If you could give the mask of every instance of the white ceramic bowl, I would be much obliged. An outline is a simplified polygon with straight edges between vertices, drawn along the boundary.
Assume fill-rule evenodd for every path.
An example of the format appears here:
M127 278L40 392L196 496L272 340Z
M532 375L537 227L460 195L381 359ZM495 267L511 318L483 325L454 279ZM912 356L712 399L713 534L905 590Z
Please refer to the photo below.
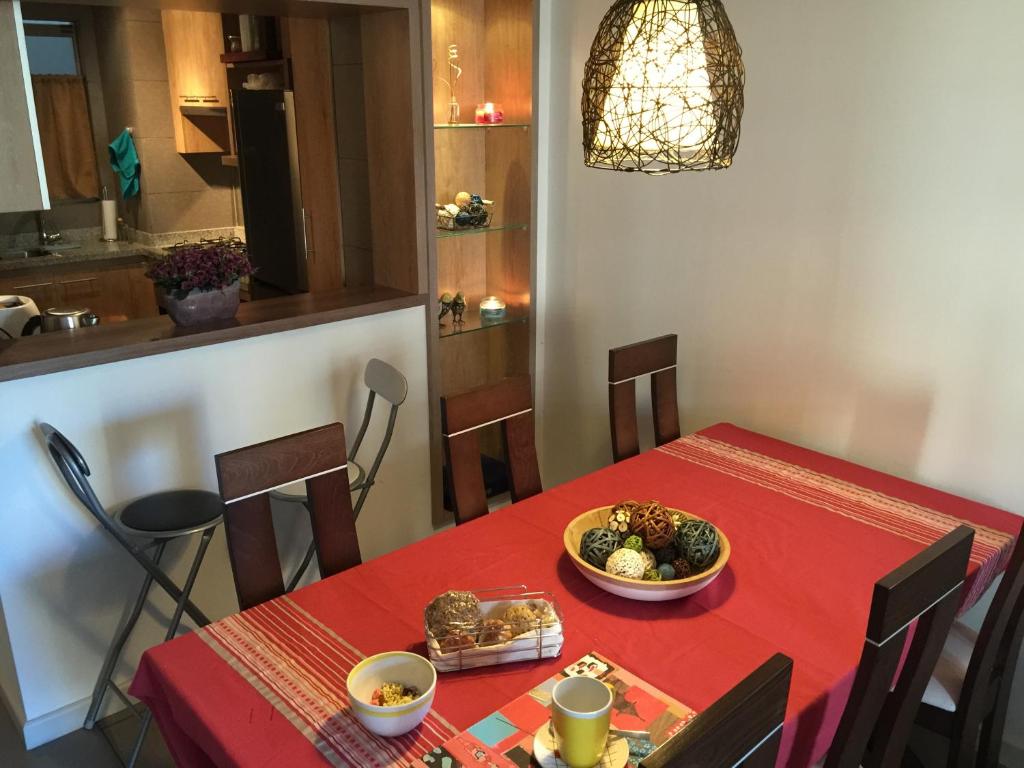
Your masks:
M347 679L347 688L352 708L358 720L371 732L386 737L400 736L412 730L422 722L430 710L435 695L437 675L435 669L427 659L416 654L405 652L386 652L369 657L358 663L350 672ZM392 682L414 687L422 692L418 698L407 704L389 707L377 706L370 703L373 691L384 684Z

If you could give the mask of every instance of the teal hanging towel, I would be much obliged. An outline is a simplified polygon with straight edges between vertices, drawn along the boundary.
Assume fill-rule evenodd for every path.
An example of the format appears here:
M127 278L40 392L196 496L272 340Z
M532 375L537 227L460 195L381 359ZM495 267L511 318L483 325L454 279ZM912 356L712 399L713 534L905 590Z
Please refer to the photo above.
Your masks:
M132 134L126 129L110 143L108 149L112 168L119 177L122 196L126 200L139 195L141 167Z

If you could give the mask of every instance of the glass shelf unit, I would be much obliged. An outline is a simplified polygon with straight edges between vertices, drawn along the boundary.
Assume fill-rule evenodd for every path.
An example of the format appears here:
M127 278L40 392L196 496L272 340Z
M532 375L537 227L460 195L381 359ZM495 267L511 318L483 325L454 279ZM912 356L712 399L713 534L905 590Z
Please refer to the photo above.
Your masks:
M515 123L508 122L504 123L484 124L470 123L448 124L434 124L434 130L460 130L483 129L492 129L515 128L528 129L531 127L529 123Z
M493 232L508 231L522 231L530 229L528 224L504 224L485 227L456 230L436 229L436 238L443 239L485 234Z
M441 321L440 330L440 338L452 338L496 327L529 322L530 306L510 306L506 310L504 315L499 317L482 317L478 307L473 308L467 307L461 324L455 324L450 313Z

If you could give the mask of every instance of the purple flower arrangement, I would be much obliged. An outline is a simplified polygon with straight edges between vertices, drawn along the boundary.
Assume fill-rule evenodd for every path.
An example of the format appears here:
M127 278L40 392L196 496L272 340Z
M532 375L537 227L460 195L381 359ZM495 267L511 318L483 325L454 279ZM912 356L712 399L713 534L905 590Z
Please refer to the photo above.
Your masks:
M252 274L254 270L244 251L219 245L196 245L179 248L163 259L152 265L146 274L154 282L175 298L181 299L193 290L204 292L226 289L241 278Z

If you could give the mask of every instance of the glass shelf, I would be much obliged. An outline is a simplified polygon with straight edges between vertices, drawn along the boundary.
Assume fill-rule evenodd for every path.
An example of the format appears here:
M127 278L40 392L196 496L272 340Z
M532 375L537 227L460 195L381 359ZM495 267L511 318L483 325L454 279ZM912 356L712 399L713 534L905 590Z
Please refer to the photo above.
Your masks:
M436 237L440 239L478 235L500 231L523 231L529 228L529 224L505 224L501 225L494 225L486 227L470 228L459 230L452 230L436 229Z
M455 325L450 313L442 319L440 327L440 338L446 338L455 337L500 326L528 322L530 314L529 306L507 307L504 316L496 318L482 318L478 307L472 308L467 307L461 324Z
M520 128L527 129L531 127L529 123L519 123L503 122L505 123L481 124L476 123L442 124L434 124L435 130L454 130L485 129Z

